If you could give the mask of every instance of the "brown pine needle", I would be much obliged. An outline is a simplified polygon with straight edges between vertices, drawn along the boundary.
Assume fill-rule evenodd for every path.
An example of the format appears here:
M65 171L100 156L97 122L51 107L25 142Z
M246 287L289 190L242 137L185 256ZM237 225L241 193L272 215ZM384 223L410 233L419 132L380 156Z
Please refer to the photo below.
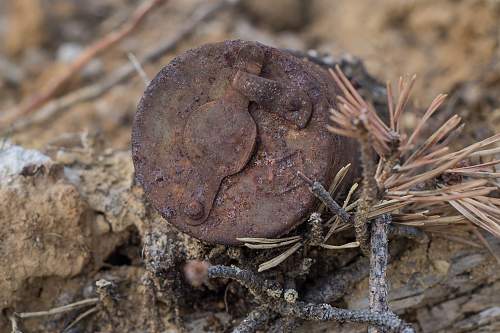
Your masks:
M497 189L494 187L487 187L487 188L466 192L465 193L449 194L431 196L415 197L411 197L404 200L411 202L440 202L450 200L455 200L467 198L474 197L482 195L486 195ZM397 199L399 196L392 196L388 195L387 197Z
M497 147L499 148L495 148L486 150L479 151L471 154L470 157L478 157L493 156L499 153L500 153L500 147Z
M494 166L498 164L500 164L500 160L496 160L492 161L475 165L457 168L448 171L455 172L453 171L468 170L468 171L475 170L485 170L492 169L492 166ZM488 167L490 168L485 168Z
M486 214L483 213L472 205L459 201L455 201L451 200L453 201L449 201L452 206L466 218L471 222L484 229L496 236L500 238L500 226L487 218Z
M393 96L392 91L392 86L389 80L386 83L387 98L387 102L390 119L390 127L392 131L395 131L395 120Z
M330 225L331 223L331 227L328 232L323 241L323 243L326 243L334 232L340 227L341 220L338 216L334 216L328 221L327 221L326 225ZM351 187L345 200L342 207L343 207L346 212L348 212L348 205L350 201L353 194L358 187L358 183L354 183Z
M489 242L481 233L476 227L474 230L474 233L476 236L484 245L489 251L495 259L496 259L498 264L500 264L500 254L491 246Z
M430 190L417 190L413 191L409 190L403 191L390 191L386 192L386 195L391 196L401 196L401 197L409 195L414 196L429 196L438 195L442 193L453 191L463 191L484 186L488 184L488 180L470 180L472 181L467 181L459 184L447 186L443 186L439 188Z
M412 186L417 184L422 183L435 177L441 174L446 170L456 165L460 161L469 155L471 150L466 150L459 155L453 159L430 170L421 174L408 178L402 178L394 183L386 186L393 188L395 190L408 189Z
M399 126L399 120L408 103L411 90L412 90L414 83L416 79L416 73L411 78L407 79L400 77L399 86L399 94L398 99L396 105L395 112L396 130L398 133L400 129Z
M461 120L460 116L454 115L446 122L433 134L418 148L416 149L414 153L407 158L404 165L414 161L415 160L420 157L428 151L444 138L460 124Z
M473 223L500 238L500 199L488 196L500 188L500 173L495 169L500 162L494 155L500 153L500 147L487 147L500 143L500 133L456 151L450 149L464 125L459 115L453 115L427 138L421 138L421 134L446 98L446 94L440 94L435 97L412 132L407 135L400 128L400 120L407 107L416 76L408 77L401 77L398 83L397 96L394 96L391 84L387 83L387 101L389 113L389 125L385 124L378 115L372 104L366 102L359 94L338 67L329 71L342 93L338 98L338 109L331 112L332 125L327 128L333 133L358 139L369 136L371 145L380 157L375 173L375 178L379 190L383 192L380 203L371 208L368 219L387 213L393 214L397 223L428 228L450 225L466 227L467 223ZM340 227L337 219L330 219L332 226L327 236ZM472 164L472 159L479 158L490 158L494 160ZM442 177L447 174L453 174L453 177Z
M349 163L340 169L335 176L330 186L328 191L332 197L333 197L338 188L342 182L349 171L351 164ZM319 209L318 207L318 212L321 214L324 210L326 207L323 202L322 204L321 202Z
M397 166L393 168L396 173L400 173L408 171L412 169L419 168L436 162L440 161L439 157L442 157L443 154L447 154L449 151L449 147L446 146L441 148L418 159L412 163L410 164L406 164L406 162L404 166Z
M474 178L482 178L495 179L500 178L500 173L492 172L472 172L464 170L446 170L445 173L455 173L459 174L463 176L466 176Z
M447 95L445 94L439 94L432 102L419 123L402 149L403 152L409 149L411 146L413 142L418 136L420 132L426 123L429 119L441 105L444 101Z

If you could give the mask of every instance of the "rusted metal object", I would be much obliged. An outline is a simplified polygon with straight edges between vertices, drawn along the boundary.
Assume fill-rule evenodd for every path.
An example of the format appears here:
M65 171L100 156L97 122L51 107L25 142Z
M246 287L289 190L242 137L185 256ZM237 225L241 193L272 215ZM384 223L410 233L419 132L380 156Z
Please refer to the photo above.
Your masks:
M276 237L291 230L314 208L315 199L296 173L300 171L321 182L328 183L339 168L353 161L355 147L351 141L336 137L327 132L328 110L334 103L337 88L328 73L319 66L296 57L287 52L257 43L241 41L227 41L222 43L208 44L181 54L163 69L149 85L139 105L134 123L132 137L132 150L137 179L144 188L147 197L164 218L181 230L197 238L211 243L238 244L237 237Z

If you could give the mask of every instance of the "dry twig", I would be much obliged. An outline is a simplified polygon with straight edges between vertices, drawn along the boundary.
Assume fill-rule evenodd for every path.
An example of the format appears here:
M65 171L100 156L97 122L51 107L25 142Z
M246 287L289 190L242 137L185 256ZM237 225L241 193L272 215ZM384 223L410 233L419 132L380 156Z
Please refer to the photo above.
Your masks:
M336 202L332 198L329 192L318 182L312 180L300 172L296 173L308 184L311 192L322 201L325 206L334 214L340 218L344 223L351 223L351 216Z
M349 310L337 308L327 304L318 304L302 302L299 301L292 303L287 302L282 296L282 290L275 288L271 288L272 283L261 279L256 275L249 271L240 269L234 266L230 267L217 265L218 266L209 266L206 272L208 278L225 278L234 279L247 288L256 298L261 304L268 304L277 312L284 316L290 316L305 320L324 321L354 322L371 324L381 328L389 332L402 332L407 333L414 332L413 328L400 319L395 315L391 313L378 313L362 310Z
M44 316L48 316L61 313L64 313L78 308L97 304L100 298L91 298L69 304L59 307L53 308L49 310L45 311L31 312L15 313L15 316L22 319L37 317Z
M29 127L42 124L56 117L74 105L100 97L115 86L128 80L136 71L135 67L132 63L128 62L126 64L116 69L108 76L102 80L94 84L81 88L59 98L54 99L50 101L44 106L31 114L18 119L13 123L7 127L1 126L1 135L4 136L14 134ZM221 0L214 4L208 4L200 8L187 19L185 25L181 26L174 36L160 42L139 59L139 64L143 65L147 63L154 62L167 53L175 49L186 38L193 33L200 24L208 20L225 8L239 3L239 0Z
M390 216L386 214L375 219L371 226L371 249L370 258L369 295L370 311L378 313L386 313L389 311L388 302L388 291L386 279L386 270L388 262L388 229L390 222ZM372 326L369 330L370 333L382 333L376 328Z
M59 307L54 308L44 311L31 312L13 313L10 317L11 324L13 333L20 333L21 331L18 324L17 319L25 319L45 316L49 316L57 314L64 313L77 309L84 307L91 306L92 304L92 307L81 314L66 327L63 332L65 332L82 320L92 314L98 311L97 304L101 301L97 298L92 298L86 299L69 304Z
M20 104L22 105L17 109L6 113L10 116L3 121L9 123L18 118L34 111L42 106L55 96L56 93L74 76L79 72L94 58L106 50L114 46L131 33L142 23L149 13L167 1L165 0L149 0L138 7L134 12L129 20L124 23L121 27L116 30L109 33L86 48L61 75L55 78L46 85L39 94L29 97L27 101Z

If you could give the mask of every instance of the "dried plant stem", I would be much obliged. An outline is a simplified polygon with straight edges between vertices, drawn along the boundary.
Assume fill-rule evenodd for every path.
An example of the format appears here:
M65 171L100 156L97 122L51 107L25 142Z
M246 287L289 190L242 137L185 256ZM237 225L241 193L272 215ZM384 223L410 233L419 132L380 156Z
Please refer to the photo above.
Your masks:
M414 332L413 328L404 322L393 313L376 313L364 310L349 310L337 308L327 304L318 304L302 302L288 303L281 297L281 293L275 288L270 288L270 282L263 280L252 272L235 267L217 265L209 267L207 272L208 278L227 278L236 280L248 289L259 301L270 305L273 310L284 316L290 316L305 320L323 321L355 322L368 324L383 328L388 332L394 332L409 333Z
M370 265L369 288L370 293L369 295L370 311L378 313L387 313L389 309L387 300L388 296L388 292L386 280L386 271L388 260L388 230L391 219L390 214L385 214L375 219L371 225L371 242ZM372 333L383 333L375 327L370 327L369 332Z
M129 59L129 60L134 67L137 73L142 79L146 87L149 85L150 81L150 80L147 75L136 56L131 52L130 51L127 55Z
M262 305L251 311L245 319L236 327L232 331L232 333L253 333L263 325L266 321L270 319L272 315L272 311L266 306Z
M97 304L100 298L90 298L76 302L66 305L59 307L53 308L49 310L45 311L32 312L16 313L15 316L22 319L27 318L32 318L34 317L47 316L67 312L77 308Z
M130 19L122 26L116 30L112 31L86 48L78 58L59 76L50 81L39 94L29 97L28 101L24 103L17 109L12 112L9 118L12 120L34 111L46 103L76 74L83 68L94 58L104 51L115 45L135 30L154 9L166 2L166 0L151 0L144 3L135 10Z
M0 124L1 130L0 135L10 135L35 125L40 125L54 118L72 106L76 104L92 100L101 96L117 85L124 82L133 76L137 72L135 67L132 63L128 62L126 64L118 68L100 82L81 88L61 97L47 102L46 105L31 114L18 119L8 127L4 126L9 123L7 122ZM147 63L154 62L167 53L173 50L186 38L193 33L200 24L210 19L216 14L227 7L238 3L240 0L222 0L214 4L208 4L202 7L185 20L185 25L181 26L174 36L160 42L152 49L147 52L143 57L139 58L139 64L143 65Z
M328 191L318 182L312 180L299 171L298 174L309 186L309 190L329 208L331 212L337 216L345 223L351 223L351 216L333 199Z
M82 320L92 314L98 312L98 308L99 298L89 298L59 307L53 308L46 311L28 312L18 313L14 313L9 317L11 321L12 331L14 333L21 333L23 332L19 329L19 325L16 319L23 319L54 315L63 313L71 311L77 309L93 305L92 307L81 314L66 327L63 332L65 332Z
M11 333L23 333L20 328L16 318L15 315L11 315L8 317L11 323Z
M68 332L69 332L71 328L84 319L94 313L98 312L99 310L97 306L88 310L81 314L74 320L64 329L63 333Z
M225 278L234 279L244 286L259 300L266 300L271 297L270 295L275 295L280 298L282 291L270 282L266 280L263 280L252 272L248 270L244 270L234 266L213 265L215 266L209 266L207 274L209 278Z

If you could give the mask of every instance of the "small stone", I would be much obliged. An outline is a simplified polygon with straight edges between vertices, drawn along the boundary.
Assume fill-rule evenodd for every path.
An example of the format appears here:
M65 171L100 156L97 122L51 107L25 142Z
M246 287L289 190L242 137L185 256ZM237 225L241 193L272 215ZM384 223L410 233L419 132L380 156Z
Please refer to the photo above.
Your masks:
M447 274L450 267L450 263L446 261L442 260L435 260L431 263L433 263L433 265L438 272L444 275L445 274Z
M108 233L111 231L111 227L109 223L108 223L103 215L97 215L95 222L96 230L98 235L103 235Z
M286 302L291 303L295 303L298 298L298 292L294 289L287 289L284 294L284 298Z
M36 150L26 149L20 146L14 145L7 142L0 142L0 184L6 184L11 179L21 174L24 168L28 166L39 166L47 164L51 162L49 157Z
M227 255L232 259L237 260L241 259L242 253L241 248L233 247L229 247L227 250Z

